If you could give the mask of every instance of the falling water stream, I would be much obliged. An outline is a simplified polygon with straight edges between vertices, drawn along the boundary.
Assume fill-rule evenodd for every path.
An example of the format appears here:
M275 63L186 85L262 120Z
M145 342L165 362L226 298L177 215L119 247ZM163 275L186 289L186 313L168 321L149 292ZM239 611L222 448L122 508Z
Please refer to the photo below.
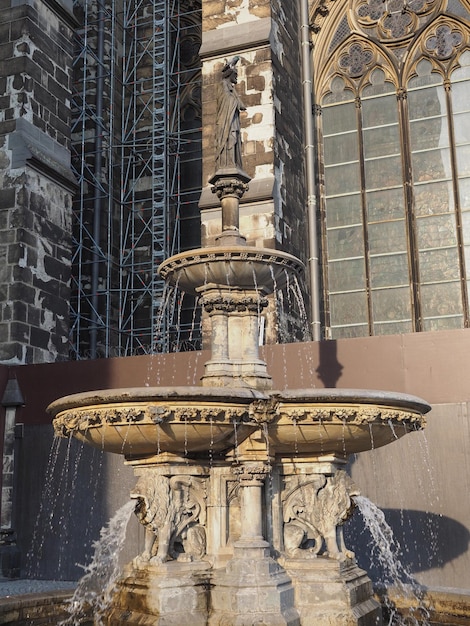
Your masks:
M125 540L127 524L135 507L135 501L128 501L120 508L106 526L102 528L99 540L93 543L94 552L91 562L87 565L82 567L85 573L80 580L68 606L69 617L59 623L58 626L79 626L87 615L93 614L95 626L104 626L103 619L110 606L115 588L115 583L120 573L118 561Z
M397 609L387 595L383 600L389 616L386 626L430 626L428 619L430 614L422 601L422 590L419 584L412 575L403 565L400 559L401 548L385 518L384 512L374 504L366 497L358 495L353 498L372 537L371 545L372 555L383 572L383 580L379 583L385 588L394 588L400 596L411 599L411 607L408 615L404 618L398 614Z

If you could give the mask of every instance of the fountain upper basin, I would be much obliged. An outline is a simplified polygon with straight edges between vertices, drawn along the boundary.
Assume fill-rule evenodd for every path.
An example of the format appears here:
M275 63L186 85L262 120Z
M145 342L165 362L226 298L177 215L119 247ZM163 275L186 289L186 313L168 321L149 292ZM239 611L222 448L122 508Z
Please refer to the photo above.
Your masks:
M52 403L47 409L54 419L54 428L57 435L65 437L71 436L106 451L123 454L128 459L144 458L162 453L183 454L226 451L234 447L262 427L272 454L291 455L316 455L335 454L346 458L349 454L383 446L414 430L422 429L426 420L423 416L431 407L421 399L409 395L361 390L316 389L262 392L247 388L175 387L157 388L144 387L90 392L67 396Z
M186 292L196 294L199 288L205 285L213 285L263 291L268 294L285 285L289 275L299 275L304 271L304 265L295 257L282 251L246 246L231 246L227 247L210 247L188 251L171 257L162 263L158 270L162 278Z

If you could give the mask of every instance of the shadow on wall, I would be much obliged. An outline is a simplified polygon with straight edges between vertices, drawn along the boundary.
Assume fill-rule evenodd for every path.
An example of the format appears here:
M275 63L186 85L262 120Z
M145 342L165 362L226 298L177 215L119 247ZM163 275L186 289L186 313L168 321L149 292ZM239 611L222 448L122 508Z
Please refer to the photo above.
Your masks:
M460 523L448 517L427 512L413 510L387 509L382 509L386 520L392 529L396 542L399 546L398 557L404 569L411 575L433 569L438 569L467 551L469 546L470 533L467 528ZM346 546L355 552L358 565L367 571L374 582L387 581L387 574L379 565L373 547L374 543L371 534L365 526L361 515L357 510L351 519L345 524L344 531Z
M322 382L325 388L335 388L342 374L343 366L337 359L337 341L333 340L327 341L319 341L319 365L316 371L318 377Z

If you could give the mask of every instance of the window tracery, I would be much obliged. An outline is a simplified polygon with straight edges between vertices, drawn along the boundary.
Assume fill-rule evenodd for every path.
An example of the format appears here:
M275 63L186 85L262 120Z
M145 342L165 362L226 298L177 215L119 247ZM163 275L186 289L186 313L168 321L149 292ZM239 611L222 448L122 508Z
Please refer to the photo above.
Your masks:
M323 280L324 318L333 338L470 326L467 281L470 271L470 103L469 6L466 2L433 0L350 0L347 16L350 31L347 35L340 3L332 8L315 37L315 89L319 142L319 198L322 220ZM462 21L462 9L468 19Z

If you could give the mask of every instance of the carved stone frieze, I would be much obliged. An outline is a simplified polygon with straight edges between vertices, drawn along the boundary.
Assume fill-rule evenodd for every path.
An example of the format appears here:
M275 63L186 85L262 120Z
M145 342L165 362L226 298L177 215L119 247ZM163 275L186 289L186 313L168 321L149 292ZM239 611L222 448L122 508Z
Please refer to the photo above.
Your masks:
M250 312L256 313L268 306L268 300L260 294L250 295L244 294L240 294L234 291L233 293L228 292L221 294L207 295L201 296L201 303L207 313L215 313L219 312L228 313L249 311Z
M350 516L353 507L352 496L359 494L351 479L345 471L339 470L331 476L316 474L307 478L303 477L293 476L286 478L285 487L282 498L283 506L283 528L284 548L286 556L292 558L309 558L314 557L322 553L326 556L340 560L354 556L345 547L340 525Z
M209 406L174 406L148 405L144 407L134 406L115 406L111 408L101 407L70 410L55 418L54 423L55 434L60 437L67 437L78 431L85 432L90 428L104 424L160 424L167 420L182 422L205 421L203 422L248 421L248 408L243 407Z
M272 422L278 415L278 402L274 397L267 400L256 400L252 402L249 408L249 418L259 424L264 424Z
M423 427L425 423L425 418L420 414L402 410L394 409L389 409L377 406L370 406L364 405L360 407L317 407L313 406L307 407L294 407L282 406L279 412L295 422L308 421L338 421L350 423L363 424L378 422L388 423L390 421L396 422L400 424L406 423L419 425Z
M175 559L182 561L201 560L206 552L206 479L190 476L177 476L168 477L152 469L147 469L141 475L131 495L137 502L135 512L139 520L145 528L145 545L143 553L137 559L137 564L148 562L156 564Z
M271 466L267 463L260 461L253 461L249 462L245 462L238 465L234 465L232 468L233 473L236 475L241 484L254 483L262 483L271 471Z

